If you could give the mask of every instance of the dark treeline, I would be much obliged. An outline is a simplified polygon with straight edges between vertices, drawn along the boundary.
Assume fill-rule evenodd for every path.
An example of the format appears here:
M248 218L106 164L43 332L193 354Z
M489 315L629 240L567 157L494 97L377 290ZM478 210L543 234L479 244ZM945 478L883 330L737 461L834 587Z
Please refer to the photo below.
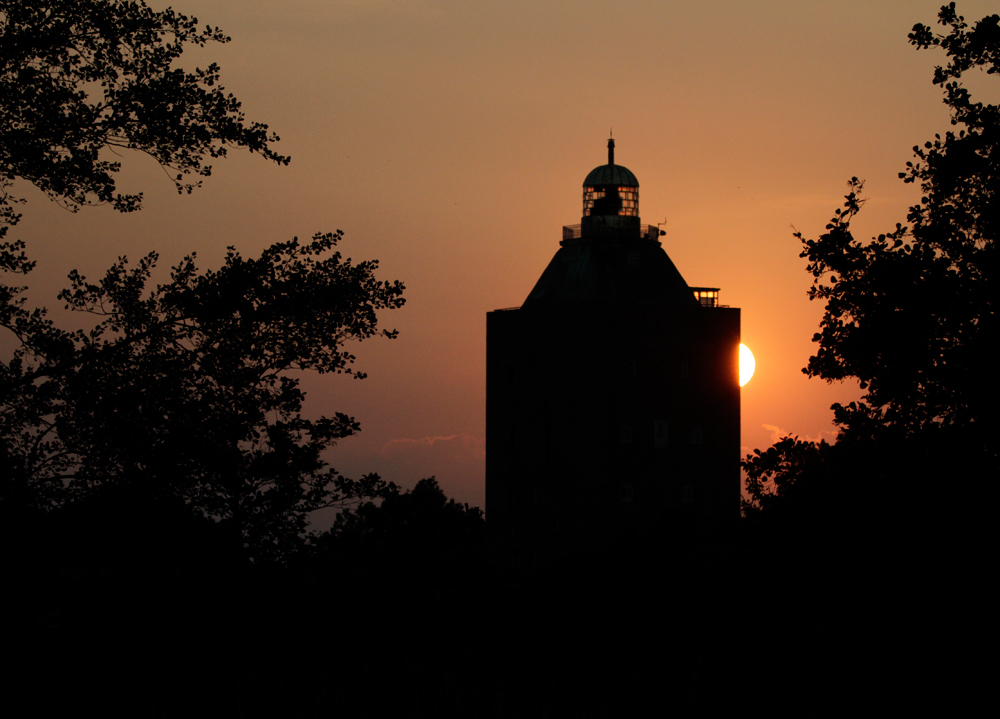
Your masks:
M36 712L81 716L236 717L301 716L720 716L755 706L773 716L837 716L859 707L896 707L883 664L911 666L903 650L917 649L927 636L912 634L913 592L926 591L925 578L910 574L906 565L932 567L902 543L884 546L828 523L804 533L798 525L764 518L704 532L666 527L660 534L623 537L614 545L534 570L515 570L491 551L481 513L449 501L429 479L410 492L353 513L282 564L250 564L216 523L127 498L99 500L17 525L4 521L9 612L8 651L19 660L7 679L12 706L23 700Z
M855 577L829 561L834 554L819 546L797 555L787 542L738 524L707 534L671 529L662 534L627 537L598 553L582 553L538 570L515 570L491 552L481 512L447 500L432 480L424 480L413 491L344 513L337 525L281 564L251 564L214 521L192 519L182 508L146 505L132 497L104 497L17 524L4 521L7 586L12 589L10 651L21 659L10 679L10 701L19 696L37 712L97 716L582 716L713 716L741 709L752 695L766 703L769 714L830 716L858 697L859 665L847 671L833 658L860 638L850 600L828 613L850 594Z

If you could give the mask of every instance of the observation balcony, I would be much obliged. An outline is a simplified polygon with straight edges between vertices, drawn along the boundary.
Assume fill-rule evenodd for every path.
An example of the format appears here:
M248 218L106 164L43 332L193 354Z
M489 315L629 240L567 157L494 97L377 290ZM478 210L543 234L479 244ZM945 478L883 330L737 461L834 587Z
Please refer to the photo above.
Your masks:
M657 241L661 234L665 234L655 225L642 224L638 226L639 228L639 234L633 239L646 239L652 241ZM582 224L576 224L575 225L563 226L563 242L568 241L577 240L582 238Z
M695 298L702 307L710 308L723 307L728 307L719 303L719 296L720 288L689 287L693 293Z

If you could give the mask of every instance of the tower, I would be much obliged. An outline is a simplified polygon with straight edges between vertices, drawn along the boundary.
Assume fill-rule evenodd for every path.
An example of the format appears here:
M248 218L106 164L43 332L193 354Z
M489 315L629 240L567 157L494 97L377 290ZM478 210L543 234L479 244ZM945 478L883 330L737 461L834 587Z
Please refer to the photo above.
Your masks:
M487 425L486 516L495 540L515 562L524 566L540 565L580 550L604 550L660 530L716 523L738 516L740 493L740 393L738 373L740 311L718 305L719 289L689 287L662 247L659 228L639 222L639 184L634 174L614 161L614 140L608 140L608 163L592 170L584 180L582 223L564 227L559 249L521 307L487 313Z

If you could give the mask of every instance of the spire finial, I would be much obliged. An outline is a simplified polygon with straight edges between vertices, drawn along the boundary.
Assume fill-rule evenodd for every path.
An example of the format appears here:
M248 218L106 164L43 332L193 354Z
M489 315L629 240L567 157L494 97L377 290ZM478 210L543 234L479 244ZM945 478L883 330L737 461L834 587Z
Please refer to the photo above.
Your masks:
M615 144L613 138L609 138L608 145L608 165L614 165L614 150Z

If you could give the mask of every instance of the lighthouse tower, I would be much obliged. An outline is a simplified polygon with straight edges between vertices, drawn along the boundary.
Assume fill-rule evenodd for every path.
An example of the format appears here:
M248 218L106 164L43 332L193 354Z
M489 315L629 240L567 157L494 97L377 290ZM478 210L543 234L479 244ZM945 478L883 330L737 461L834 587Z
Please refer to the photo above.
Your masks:
M486 513L495 542L520 566L538 566L581 551L606 551L648 535L726 521L738 515L740 494L740 393L738 373L740 310L719 305L719 288L690 288L662 247L659 227L640 224L639 183L632 171L615 163L613 139L608 141L608 163L592 170L583 182L583 214L580 224L564 227L558 250L521 307L487 313L487 418Z

